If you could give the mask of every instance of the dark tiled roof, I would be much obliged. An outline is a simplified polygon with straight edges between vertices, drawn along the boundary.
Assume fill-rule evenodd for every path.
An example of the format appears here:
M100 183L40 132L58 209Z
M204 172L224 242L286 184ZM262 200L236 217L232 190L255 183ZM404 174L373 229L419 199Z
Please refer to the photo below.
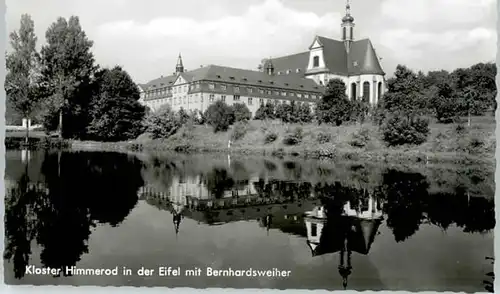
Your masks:
M319 36L317 38L319 42L323 45L323 53L326 67L334 74L341 74L346 75L348 74L347 63L347 53L345 49L344 42Z
M374 74L386 75L382 69L375 51L371 42L369 39L365 39L354 41L351 45L349 55L346 51L343 41L317 36L317 39L323 48L325 64L329 71L334 74L347 75ZM292 55L271 59L275 68L275 72L279 71L285 73L289 69L291 74L297 75L296 70L299 67L301 70L299 75L303 76L308 64L309 58L309 51Z
M283 89L299 91L319 92L323 92L323 87L317 85L313 80L294 75L276 75L270 76L263 72L251 70L233 68L215 65L209 65L198 69L182 73L181 76L189 82L198 81L212 81L216 83L221 83L247 85L255 87ZM148 88L155 86L161 88L161 82L165 85L171 85L175 82L176 76L174 75L151 81L147 84Z
M177 75L169 75L171 76L162 77L155 79L149 82L144 85L144 90L149 90L152 88L162 88L168 86L172 86L176 79L177 79Z
M378 58L371 42L369 39L364 39L353 42L351 46L349 57L349 75L369 74L373 74L386 75L382 69ZM353 63L357 61L358 65L356 67Z
M309 51L304 52L291 55L271 59L275 69L275 73L280 72L285 75L287 70L290 70L290 74L301 76L304 76L304 71L308 64L309 55ZM297 73L297 69L301 69L299 73Z

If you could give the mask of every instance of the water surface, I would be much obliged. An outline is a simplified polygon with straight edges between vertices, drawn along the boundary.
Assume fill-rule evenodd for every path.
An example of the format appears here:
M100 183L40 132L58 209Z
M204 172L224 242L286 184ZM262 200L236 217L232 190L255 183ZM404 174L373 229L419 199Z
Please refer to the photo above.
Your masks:
M34 152L8 151L6 157L6 222L5 279L7 284L63 285L126 285L137 286L325 289L439 291L483 291L492 269L493 244L494 212L494 173L484 168L462 167L439 169L429 167L414 169L354 164L255 157L225 156L135 155L91 152ZM157 273L149 277L130 276L34 275L25 272L26 265L56 268L75 267L82 268L129 268L135 272L142 267L155 269ZM208 267L219 269L291 271L289 277L207 277L203 271ZM157 275L159 266L187 269L202 268L201 276L161 277Z

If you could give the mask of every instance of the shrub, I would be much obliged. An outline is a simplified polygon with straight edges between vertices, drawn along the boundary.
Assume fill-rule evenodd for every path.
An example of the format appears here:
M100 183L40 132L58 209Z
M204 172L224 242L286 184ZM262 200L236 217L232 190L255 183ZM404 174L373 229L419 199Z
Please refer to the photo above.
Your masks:
M181 107L179 111L178 112L178 116L181 124L184 125L190 119L190 115Z
M370 133L368 129L363 128L353 134L352 139L349 143L352 147L356 147L361 148L365 147L370 140Z
M285 135L285 139L284 137L283 142L285 145L296 145L300 143L302 141L303 137L303 131L301 127L296 127L293 131L289 132Z
M234 124L234 109L223 102L219 100L213 104L210 105L205 112L206 122L214 128L214 132L227 131L230 125Z
M146 132L150 133L153 139L163 138L167 138L176 133L181 126L180 120L178 116L175 112L173 112L169 105L165 105L161 107L161 108L154 112L149 113L146 117L144 124L146 129Z
M234 118L236 122L243 121L247 121L251 119L251 112L245 104L241 103L237 103L232 106L234 111Z
M273 132L270 132L265 135L265 140L264 138L265 144L266 144L274 142L278 137L278 135L277 134Z
M428 120L420 117L410 118L401 115L397 115L388 119L382 124L381 128L383 139L389 146L393 146L411 144L419 145L425 142L430 131L428 126L429 124Z
M322 132L318 134L316 139L318 143L323 144L331 141L331 134L324 132Z
M237 122L233 127L231 135L231 140L236 141L244 137L247 132L247 127L249 126L245 123L240 121L241 122Z

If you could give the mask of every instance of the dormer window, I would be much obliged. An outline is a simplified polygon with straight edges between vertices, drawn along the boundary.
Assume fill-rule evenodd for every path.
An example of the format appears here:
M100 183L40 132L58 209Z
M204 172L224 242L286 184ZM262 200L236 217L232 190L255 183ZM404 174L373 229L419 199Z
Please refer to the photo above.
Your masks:
M256 82L261 83L262 83L262 80L259 80Z
M291 70L287 70L286 73L286 74L290 74L291 72Z
M219 75L216 76L218 77L216 78L221 79L221 76Z
M280 75L281 75L281 71L278 71L277 74Z
M229 77L231 81L232 80L235 80L235 77L231 77L233 76Z
M313 67L319 67L319 56L314 56L313 59Z
M296 73L300 73L301 69L300 71L300 68L297 68L296 71Z
M274 81L269 81L270 84L274 84Z
M283 84L286 86L289 86L289 84L287 83Z
M300 84L300 88L303 88L305 86L301 85Z
M242 79L243 81L247 81L247 78L243 77Z

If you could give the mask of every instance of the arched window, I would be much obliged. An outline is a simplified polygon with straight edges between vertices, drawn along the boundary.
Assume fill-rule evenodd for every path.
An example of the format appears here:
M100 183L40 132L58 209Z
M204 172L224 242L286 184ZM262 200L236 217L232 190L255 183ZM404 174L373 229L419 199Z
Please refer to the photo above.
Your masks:
M355 101L357 98L357 92L356 94L357 90L356 83L351 83L351 100Z
M369 102L370 100L370 83L366 81L366 82L363 83L363 102Z
M346 38L346 27L343 27L342 34L342 40L345 40Z
M319 56L314 56L313 59L313 67L319 67Z
M350 35L349 36L352 41L353 38L353 27L350 27Z
M382 94L382 82L380 82L378 83L377 94L377 103L380 99Z

